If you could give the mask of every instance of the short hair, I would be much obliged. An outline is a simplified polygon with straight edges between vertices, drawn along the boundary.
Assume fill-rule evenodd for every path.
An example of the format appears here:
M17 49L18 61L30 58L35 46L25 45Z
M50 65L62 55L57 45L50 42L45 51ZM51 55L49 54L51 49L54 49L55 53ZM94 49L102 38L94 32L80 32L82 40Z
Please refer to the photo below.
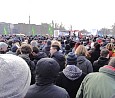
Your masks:
M24 54L30 54L33 50L31 46L32 45L27 44L23 44L20 48L21 49L21 53Z
M107 57L108 53L109 55L109 50L107 49L102 49L100 53L100 56L105 57Z
M77 55L87 56L87 52L88 54L87 50L84 45L79 45L76 50L75 53Z
M109 62L108 65L109 65L115 68L115 57L112 57Z
M96 49L100 49L100 44L97 42L94 43L94 48Z
M39 48L37 47L33 47L33 52L37 53L35 54L39 53Z

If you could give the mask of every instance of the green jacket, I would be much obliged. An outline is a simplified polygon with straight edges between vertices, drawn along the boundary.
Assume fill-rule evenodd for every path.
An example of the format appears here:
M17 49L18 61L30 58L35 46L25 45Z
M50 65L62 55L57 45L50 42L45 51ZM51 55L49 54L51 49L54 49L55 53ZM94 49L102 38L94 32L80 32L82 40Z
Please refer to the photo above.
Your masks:
M91 73L86 76L82 82L80 87L77 93L76 98L115 98L115 97L111 97L115 95L115 68L111 66L103 66L105 67L101 67L99 70L99 72Z

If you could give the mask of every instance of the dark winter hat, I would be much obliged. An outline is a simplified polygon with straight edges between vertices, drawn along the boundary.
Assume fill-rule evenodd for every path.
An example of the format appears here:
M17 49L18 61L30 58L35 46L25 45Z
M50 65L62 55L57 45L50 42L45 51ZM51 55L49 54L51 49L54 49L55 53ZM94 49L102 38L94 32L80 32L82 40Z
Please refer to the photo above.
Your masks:
M49 39L47 42L47 45L51 45L51 41Z
M20 47L16 45L13 45L11 48L12 53L13 52L17 52L15 51Z
M70 50L71 48L69 44L68 44L65 46L65 50Z
M68 66L69 65L76 65L77 61L77 57L73 52L69 52L71 53L68 53L66 60Z
M36 68L36 75L37 75L42 78L51 78L57 76L58 73L60 69L60 67L56 60L55 60L51 58L44 58L40 59L37 63Z

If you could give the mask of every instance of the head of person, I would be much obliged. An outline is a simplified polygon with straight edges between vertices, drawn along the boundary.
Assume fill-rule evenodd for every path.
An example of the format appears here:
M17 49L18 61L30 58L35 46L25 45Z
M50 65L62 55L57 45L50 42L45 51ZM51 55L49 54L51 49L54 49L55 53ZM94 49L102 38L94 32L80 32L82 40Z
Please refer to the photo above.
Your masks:
M75 53L76 55L87 56L88 53L87 50L84 45L79 45L76 50Z
M30 85L31 79L31 75L30 70L26 62L21 58L17 56L10 54L0 54L0 98L24 98Z
M97 42L95 42L94 45L95 50L100 50L100 44Z
M74 54L76 53L70 52L69 52L66 58L66 64L69 65L76 65L77 63L77 55Z
M36 84L39 85L43 85L52 84L54 81L59 72L60 68L60 67L56 60L55 60L51 58L44 58L40 59L37 63L36 68Z
M107 49L102 49L100 53L100 56L105 58L109 58L109 50Z
M108 65L114 67L115 69L115 57L112 57L109 62Z
M38 42L36 40L32 40L30 44L31 44L32 47L38 47Z
M49 39L47 42L48 47L49 46L51 45L51 41Z
M12 52L16 52L19 47L18 45L13 45L11 48L11 50Z
M113 51L114 49L114 44L112 43L108 43L106 46L106 47L109 51Z
M33 47L33 51L32 52L33 56L36 56L39 52L39 48L37 47Z
M20 48L21 53L24 54L31 54L33 50L31 46L32 45L27 44L23 44Z
M52 55L56 52L60 50L61 46L60 42L58 41L53 41L51 45L50 50L51 55Z
M0 42L0 54L5 54L8 48L8 45L4 42Z

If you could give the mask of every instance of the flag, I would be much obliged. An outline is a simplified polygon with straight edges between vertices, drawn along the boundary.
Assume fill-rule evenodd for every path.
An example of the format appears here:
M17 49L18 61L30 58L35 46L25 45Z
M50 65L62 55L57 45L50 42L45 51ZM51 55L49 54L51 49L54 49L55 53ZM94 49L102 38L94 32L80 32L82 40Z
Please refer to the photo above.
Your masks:
M5 35L9 34L8 33L5 26L4 27L4 33L3 31L4 35Z
M32 27L32 35L35 35L35 29L36 28Z
M48 33L51 35L53 35L54 31L52 27L51 26L50 24L48 27Z

